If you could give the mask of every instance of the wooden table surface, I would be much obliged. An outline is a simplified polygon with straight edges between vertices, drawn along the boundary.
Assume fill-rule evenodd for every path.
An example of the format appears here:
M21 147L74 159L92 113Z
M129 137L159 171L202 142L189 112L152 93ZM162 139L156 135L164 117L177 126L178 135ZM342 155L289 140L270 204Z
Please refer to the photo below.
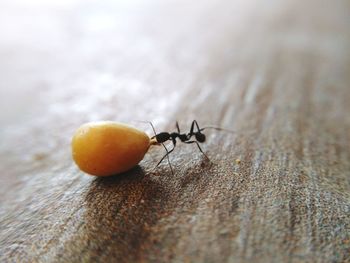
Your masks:
M350 262L350 2L345 0L323 1L313 0L251 1L247 0L147 1L41 1L3 0L0 6L0 262ZM172 175L166 162L152 170L164 153L163 147L152 147L140 165L127 173L107 178L95 178L80 172L71 159L70 142L74 130L86 121L111 120L129 123L153 135L149 126L137 120L152 121L158 131L173 131L176 119L186 132L194 118L202 125L211 124L238 131L234 134L207 129L207 141L202 147L213 163L207 162L194 145L179 144L170 159L176 173Z

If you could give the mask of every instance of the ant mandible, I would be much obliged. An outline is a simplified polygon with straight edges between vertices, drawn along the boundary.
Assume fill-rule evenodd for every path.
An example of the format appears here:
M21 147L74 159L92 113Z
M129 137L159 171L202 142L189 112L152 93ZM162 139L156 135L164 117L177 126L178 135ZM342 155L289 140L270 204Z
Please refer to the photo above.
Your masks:
M219 130L226 130L221 128L209 126L200 128L197 121L193 119L189 133L181 133L179 125L176 120L176 124L177 132L162 132L157 134L153 125L150 121L149 123L152 128L155 135L151 139L151 144L156 145L162 145L166 151L166 153L157 164L156 167L160 165L165 158L167 158L169 166L171 170L172 174L174 174L169 158L169 154L173 152L176 146L177 141L176 140L178 137L181 142L188 144L192 144L195 143L200 151L205 157L206 159L210 161L208 157L203 151L199 144L205 142L206 138L205 134L202 133L202 131L208 128ZM169 151L163 143L170 140L173 144L173 148Z

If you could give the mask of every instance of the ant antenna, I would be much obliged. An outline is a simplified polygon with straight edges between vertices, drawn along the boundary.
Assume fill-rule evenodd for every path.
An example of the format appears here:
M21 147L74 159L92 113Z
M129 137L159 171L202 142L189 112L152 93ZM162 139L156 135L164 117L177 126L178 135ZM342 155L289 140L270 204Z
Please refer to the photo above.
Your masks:
M214 129L220 131L222 131L234 134L242 134L242 133L251 135L256 133L256 131L252 131L244 132L236 131L223 128L214 126L206 126L198 130L201 131L202 131L206 129Z
M166 155L168 162L172 175L174 175L173 169L169 158L169 152L167 148L164 143L160 143L164 148L167 153ZM157 136L156 131L153 124L151 123L153 122L147 121L138 121L141 122L150 124L154 133L154 136ZM158 167L163 160L165 156L160 160L160 161L155 167L154 169ZM157 144L159 143L155 141ZM152 141L151 143L153 143Z
M208 126L204 127L198 130L201 131L202 131L206 129L213 129L221 131L223 131L231 133L238 133L235 131L219 127L211 126Z

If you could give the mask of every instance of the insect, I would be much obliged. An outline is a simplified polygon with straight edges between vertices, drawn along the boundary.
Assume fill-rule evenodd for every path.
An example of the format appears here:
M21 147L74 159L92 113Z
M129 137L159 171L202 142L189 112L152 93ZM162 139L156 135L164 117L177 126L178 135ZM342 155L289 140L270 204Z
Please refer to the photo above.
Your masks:
M208 156L204 153L199 144L205 142L206 138L205 134L202 133L203 130L208 127L203 128L199 128L198 121L194 120L191 125L190 132L186 134L187 133L181 133L178 122L176 122L176 124L177 132L171 132L173 133L166 132L162 132L158 134L156 132L152 123L149 124L151 125L155 135L150 139L154 140L155 139L158 144L162 144L164 148L166 151L166 153L161 159L155 167L159 166L162 161L167 157L168 159L168 163L172 173L173 175L173 171L169 158L169 154L173 152L175 148L177 143L176 139L179 138L180 141L184 143L189 144L195 143L200 151L205 157L208 161L209 160ZM173 148L169 151L163 143L167 141L171 141L173 144ZM194 137L194 139L191 138ZM196 127L196 132L195 130Z
M159 166L162 161L167 158L172 174L173 170L169 158L169 154L173 152L176 146L177 139L184 143L191 144L196 144L201 153L209 160L208 156L204 153L199 144L205 142L206 136L202 132L204 129L211 128L219 130L226 130L221 128L209 126L200 128L196 120L193 120L189 133L181 133L178 122L176 122L177 132L162 132L157 134L152 123L149 122L154 132L154 136L150 138L146 133L128 125L110 121L93 122L85 124L78 128L73 136L71 145L73 159L81 170L89 174L97 176L107 176L121 173L130 169L136 165L141 161L151 145L162 145L167 152L161 159L155 167ZM174 146L169 151L163 142L171 141Z

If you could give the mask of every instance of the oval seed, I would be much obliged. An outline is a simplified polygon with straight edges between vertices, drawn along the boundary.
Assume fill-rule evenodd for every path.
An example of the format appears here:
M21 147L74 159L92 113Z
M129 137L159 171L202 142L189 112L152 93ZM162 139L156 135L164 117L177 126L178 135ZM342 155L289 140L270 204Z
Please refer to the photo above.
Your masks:
M150 139L146 133L130 126L116 122L106 121L102 121L100 122L93 122L85 124L78 128L73 137L71 145L72 147L72 155L75 162L81 170L89 174L97 176L107 176L124 172L130 169L136 165L142 160L150 145Z

